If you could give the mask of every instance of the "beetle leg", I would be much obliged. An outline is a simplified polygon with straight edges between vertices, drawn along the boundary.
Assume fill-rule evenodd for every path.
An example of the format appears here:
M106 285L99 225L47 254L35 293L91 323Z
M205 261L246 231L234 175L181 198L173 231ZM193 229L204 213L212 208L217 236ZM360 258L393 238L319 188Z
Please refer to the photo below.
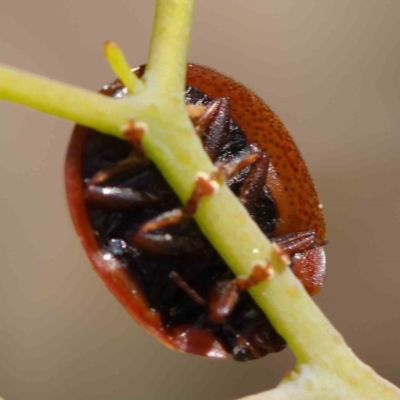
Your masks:
M205 299L186 282L176 271L171 271L169 275L170 278L175 281L176 284L183 290L198 304L203 306L207 305Z
M291 256L298 253L314 248L314 247L323 245L326 243L317 243L316 234L312 229L307 231L297 232L293 233L285 234L278 236L272 239L273 242L278 244L281 248L283 250Z
M149 161L138 152L133 151L126 159L122 160L109 168L99 171L87 181L84 193L85 199L93 205L102 207L120 209L126 209L140 207L152 204L158 201L157 197L150 193L141 191L137 191L128 187L118 187L105 185L107 181L120 174L130 170L144 167L148 165Z
M256 359L262 357L262 354L259 349L255 342L249 340L243 335L238 333L236 329L230 324L224 323L224 327L226 331L233 335L236 340L236 344L235 344L232 352L233 358L237 361L245 361L251 359ZM248 355L244 357L243 356L244 351ZM251 353L251 358L249 357L248 353ZM237 356L242 352L242 356Z
M169 275L170 279L174 280L177 285L191 298L200 306L207 306L206 300L195 290L175 271L171 271ZM247 340L234 329L230 324L224 323L224 326L235 338L238 346L243 349L247 349L252 354L253 358L257 358L261 357L260 351L251 343Z
M185 253L191 253L200 250L204 247L204 241L200 239L202 238L173 235L167 233L163 234L154 234L143 232L140 229L133 237L133 241L135 245L141 248L154 253L173 255L179 255Z
M88 185L99 185L104 183L108 180L126 171L134 169L146 167L150 163L148 159L144 157L141 153L133 149L131 153L124 159L116 163L110 167L99 171L91 177L88 181Z
M203 141L203 145L205 150L214 162L220 154L228 138L227 132L229 132L230 114L230 98L218 98L209 103L205 110L194 122L196 131ZM257 150L253 150L250 154L237 158L226 164L217 162L216 165L220 171L217 175L218 180L228 180L240 172L246 167L254 163L263 154Z
M244 205L248 208L256 204L265 186L269 163L269 158L265 153L261 152L253 145L252 152L244 157L234 160L227 164L216 163L220 171L218 178L224 180L228 180L233 177L249 165L253 164L251 170L244 182L240 195L240 199ZM230 114L230 98L219 98L211 102L206 109L195 122L196 131L203 141L204 149L214 162L219 155L227 139L227 132L229 132Z
M301 232L286 234L273 238L273 242L278 244L282 250L291 256L291 269L296 276L302 283L309 294L313 295L319 292L322 287L326 268L326 263L325 254L322 246L327 243L326 241L318 243L316 237L315 231L310 230Z
M227 163L220 162L216 162L217 171L214 173L214 177L217 181L221 183L225 181L229 181L230 179L234 177L238 174L244 169L250 165L254 164L260 157L262 153L255 152L236 158Z
M132 188L108 186L103 185L106 181L126 171L140 167L146 167L150 162L144 155L142 151L141 144L145 130L143 126L130 119L122 129L125 137L131 144L133 148L132 152L126 159L122 160L109 168L98 172L87 182L84 195L87 200L94 205L110 208L123 209L129 209L149 205L158 201L157 197L149 193L136 191Z
M205 196L211 195L216 189L216 182L204 174L199 174L197 178L193 192L186 205L183 209L175 209L161 214L142 225L139 229L133 236L133 243L138 246L147 250L163 254L177 254L194 252L204 247L204 241L199 237L193 237L173 235L166 233L162 234L153 232L174 225L181 224L186 221L196 212L200 199Z
M206 300L195 290L175 271L171 271L169 275L170 279L174 280L177 285L191 298L200 306L207 306ZM261 353L259 349L237 332L230 324L224 323L224 327L235 337L237 344L241 349L247 349L251 353L253 358L261 358Z
M204 148L212 160L215 161L222 149L227 139L227 132L229 132L230 114L230 102L229 98L218 98L209 103L205 110L195 122L195 129L199 136L203 141Z
M246 277L238 277L232 280L220 282L212 293L209 308L210 318L213 322L222 323L232 312L239 298L240 293L245 290L247 290L261 282L266 280L271 277L272 272L270 262L265 265L255 265L251 274Z
M158 199L150 193L140 192L128 187L117 187L104 185L107 181L127 171L145 167L151 162L144 156L141 147L141 143L144 133L144 129L140 124L136 124L134 120L129 120L123 128L124 135L131 144L133 149L129 156L107 169L99 171L92 177L88 180L85 190L85 197L91 203L97 206L120 209L126 209L139 207L155 203Z
M147 222L143 224L133 236L132 240L135 245L146 250L157 253L174 255L175 254L195 252L204 246L204 242L198 237L190 237L183 235L173 235L169 233L165 233L155 232L165 228L182 223L188 220L189 215L185 213L183 209L176 209L163 213Z
M261 152L255 152L251 154L257 154L258 158L254 162L249 173L245 179L242 186L240 191L239 198L242 203L247 209L251 213L253 208L257 203L265 188L269 165L269 157L265 153Z
M158 202L158 198L150 193L137 191L127 187L115 187L90 185L86 187L85 196L88 202L95 206L116 209L128 209L146 206Z

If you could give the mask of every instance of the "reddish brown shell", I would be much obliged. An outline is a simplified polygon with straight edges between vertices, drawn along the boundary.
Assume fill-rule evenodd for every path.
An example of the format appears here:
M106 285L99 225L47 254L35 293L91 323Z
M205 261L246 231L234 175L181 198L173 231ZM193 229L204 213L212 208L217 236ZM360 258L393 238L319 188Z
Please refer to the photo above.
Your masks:
M254 93L236 81L212 69L194 64L188 64L187 84L197 88L213 98L227 97L231 98L231 113L232 117L244 131L247 139L270 156L272 165L267 180L267 185L277 204L279 219L275 234L279 235L287 233L315 230L319 242L325 241L326 230L319 199L310 175L297 147L286 128L274 112Z
M205 331L190 327L185 327L185 329L166 332L161 322L159 315L148 307L145 299L136 283L127 273L117 260L109 253L105 253L100 249L89 220L85 204L81 174L83 154L90 129L80 126L76 126L72 135L67 154L65 168L65 176L67 200L73 224L80 240L97 274L111 292L125 308L132 317L148 332L170 348L214 358L228 358L229 356L214 336Z
M241 126L248 140L271 156L272 164L267 182L269 188L276 202L280 218L275 234L279 235L287 233L314 230L320 243L325 240L325 225L318 197L308 171L302 158L287 130L278 118L263 101L239 83L211 69L193 64L188 64L187 83L213 98L227 97L231 99L231 117ZM77 125L73 132L66 159L65 174L67 198L73 223L84 248L96 272L108 288L138 323L168 347L213 358L228 358L229 356L216 339L210 333L189 326L173 331L166 332L161 323L159 315L148 307L145 299L136 284L111 254L103 252L99 247L89 220L85 205L81 175L83 153L90 129ZM293 264L294 270L310 293L315 293L322 284L322 280L325 269L325 261L323 249L319 247L297 257Z
M313 182L306 165L299 151L287 129L275 113L253 92L234 80L212 69L194 64L189 64L187 74L187 84L195 87L213 98L229 97L231 101L231 116L243 130L248 141L267 153L271 158L271 164L268 175L267 184L269 190L276 202L279 218L274 234L278 236L284 234L313 230L316 234L317 242L323 244L326 240L326 228L321 204ZM322 287L326 266L325 254L322 247L317 247L296 256L292 261L292 270L301 281L311 296L318 293Z

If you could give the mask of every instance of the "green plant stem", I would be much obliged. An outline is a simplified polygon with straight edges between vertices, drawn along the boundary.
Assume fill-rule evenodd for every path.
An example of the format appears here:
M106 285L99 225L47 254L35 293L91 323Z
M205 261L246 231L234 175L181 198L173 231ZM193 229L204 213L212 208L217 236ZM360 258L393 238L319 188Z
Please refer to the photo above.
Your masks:
M17 70L0 64L0 99L6 100L30 107L42 112L73 121L83 125L92 127L100 131L120 136L120 129L116 129L114 118L119 112L120 107L115 107L116 103L114 100L90 91L56 81Z
M0 66L0 97L10 101L14 101L60 117L74 120L79 123L122 138L121 128L130 118L146 126L143 146L147 155L155 164L184 203L192 192L196 176L200 171L209 174L215 169L200 142L186 113L183 95L189 34L193 8L193 0L158 0L148 68L144 77L144 90L120 100L115 100L64 84L5 68ZM270 281L258 285L249 291L254 299L288 343L297 358L297 366L291 375L287 377L277 389L257 396L266 399L400 399L400 390L382 379L355 357L344 341L309 297L302 286L249 215L244 207L224 183L215 194L202 200L195 217L202 231L232 269L236 275L249 275L254 264L271 260L275 275Z
M167 93L169 98L174 97L178 102L182 100L182 95L186 78L186 64L192 23L194 4L194 0L170 0L162 1L158 0L156 8L152 35L147 65L144 79L156 88L158 93ZM164 45L168 42L168 46Z
M400 399L400 389L391 384L376 374L371 368L360 361L346 344L343 338L334 328L308 295L288 268L284 273L272 280L264 292L266 301L258 303L266 312L274 326L283 334L297 358L297 363L294 369L281 383L276 389L247 398L249 400L267 400L294 399L298 400L343 399Z
M391 400L399 399L399 389L385 381L376 374L368 367L364 365L358 365L354 374L348 369L351 367L346 364L346 369L344 373L337 375L333 374L333 368L329 371L322 370L316 367L305 365L300 366L279 384L277 388L261 393L243 398L242 400L352 400Z
M104 44L104 53L111 67L116 75L121 81L130 93L137 92L143 90L143 82L138 78L136 74L131 74L131 69L127 60L124 54L118 45L113 42L109 41Z

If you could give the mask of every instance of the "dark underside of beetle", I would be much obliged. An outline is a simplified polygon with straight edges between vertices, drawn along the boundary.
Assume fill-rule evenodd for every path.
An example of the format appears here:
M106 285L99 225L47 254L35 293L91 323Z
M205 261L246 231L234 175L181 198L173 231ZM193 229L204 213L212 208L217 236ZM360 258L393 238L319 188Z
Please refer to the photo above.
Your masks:
M127 271L140 289L150 309L155 310L158 314L166 331L188 327L192 327L205 332L217 339L226 352L239 361L252 360L283 349L285 344L265 316L246 291L240 293L239 300L230 315L218 323L211 320L209 311L212 294L218 287L235 278L221 258L202 234L192 219L180 224L166 228L159 233L170 234L171 238L180 237L192 238L197 245L194 249L176 254L162 254L141 248L133 244L132 237L144 223L167 211L182 207L181 203L152 163L147 164L133 167L111 177L101 184L108 187L125 188L132 188L136 191L147 194L154 200L147 205L131 209L122 209L105 206L91 202L87 205L89 217L100 247L105 251L112 253ZM128 142L91 131L86 147L83 165L83 181L86 182L98 172L109 168L128 157L132 149ZM276 206L265 188L264 192L251 212L253 218L267 236L272 237L277 219ZM217 161L228 162L238 156L246 155L250 150L241 130L232 119L229 123L229 136ZM212 99L193 88L188 88L186 95L187 103L207 105ZM238 194L242 184L249 171L249 167L227 182L234 193ZM206 302L199 302L182 287L182 282L202 299ZM179 275L181 284L171 277Z

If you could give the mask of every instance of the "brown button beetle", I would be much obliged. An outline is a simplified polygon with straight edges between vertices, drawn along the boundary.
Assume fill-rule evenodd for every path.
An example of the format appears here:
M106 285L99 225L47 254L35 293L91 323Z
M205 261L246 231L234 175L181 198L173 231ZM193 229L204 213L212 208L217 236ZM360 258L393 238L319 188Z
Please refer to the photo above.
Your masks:
M66 162L66 184L69 207L76 230L96 271L106 285L138 323L170 348L214 358L232 357L239 361L255 359L284 348L285 343L245 290L269 275L259 267L247 278L236 278L201 233L191 218L198 200L209 189L198 182L190 204L183 206L152 163L136 148L125 141L101 134L81 126L76 126L71 139ZM291 267L311 295L321 290L325 270L325 255L321 246L325 243L325 224L319 200L307 168L286 128L266 104L253 93L232 79L206 67L188 64L186 103L206 106L204 113L194 119L194 125L210 158L216 163L231 189L240 199L263 232L291 257ZM103 88L102 93L119 98L127 92L122 84L118 81ZM139 75L143 73L144 66L134 71Z

